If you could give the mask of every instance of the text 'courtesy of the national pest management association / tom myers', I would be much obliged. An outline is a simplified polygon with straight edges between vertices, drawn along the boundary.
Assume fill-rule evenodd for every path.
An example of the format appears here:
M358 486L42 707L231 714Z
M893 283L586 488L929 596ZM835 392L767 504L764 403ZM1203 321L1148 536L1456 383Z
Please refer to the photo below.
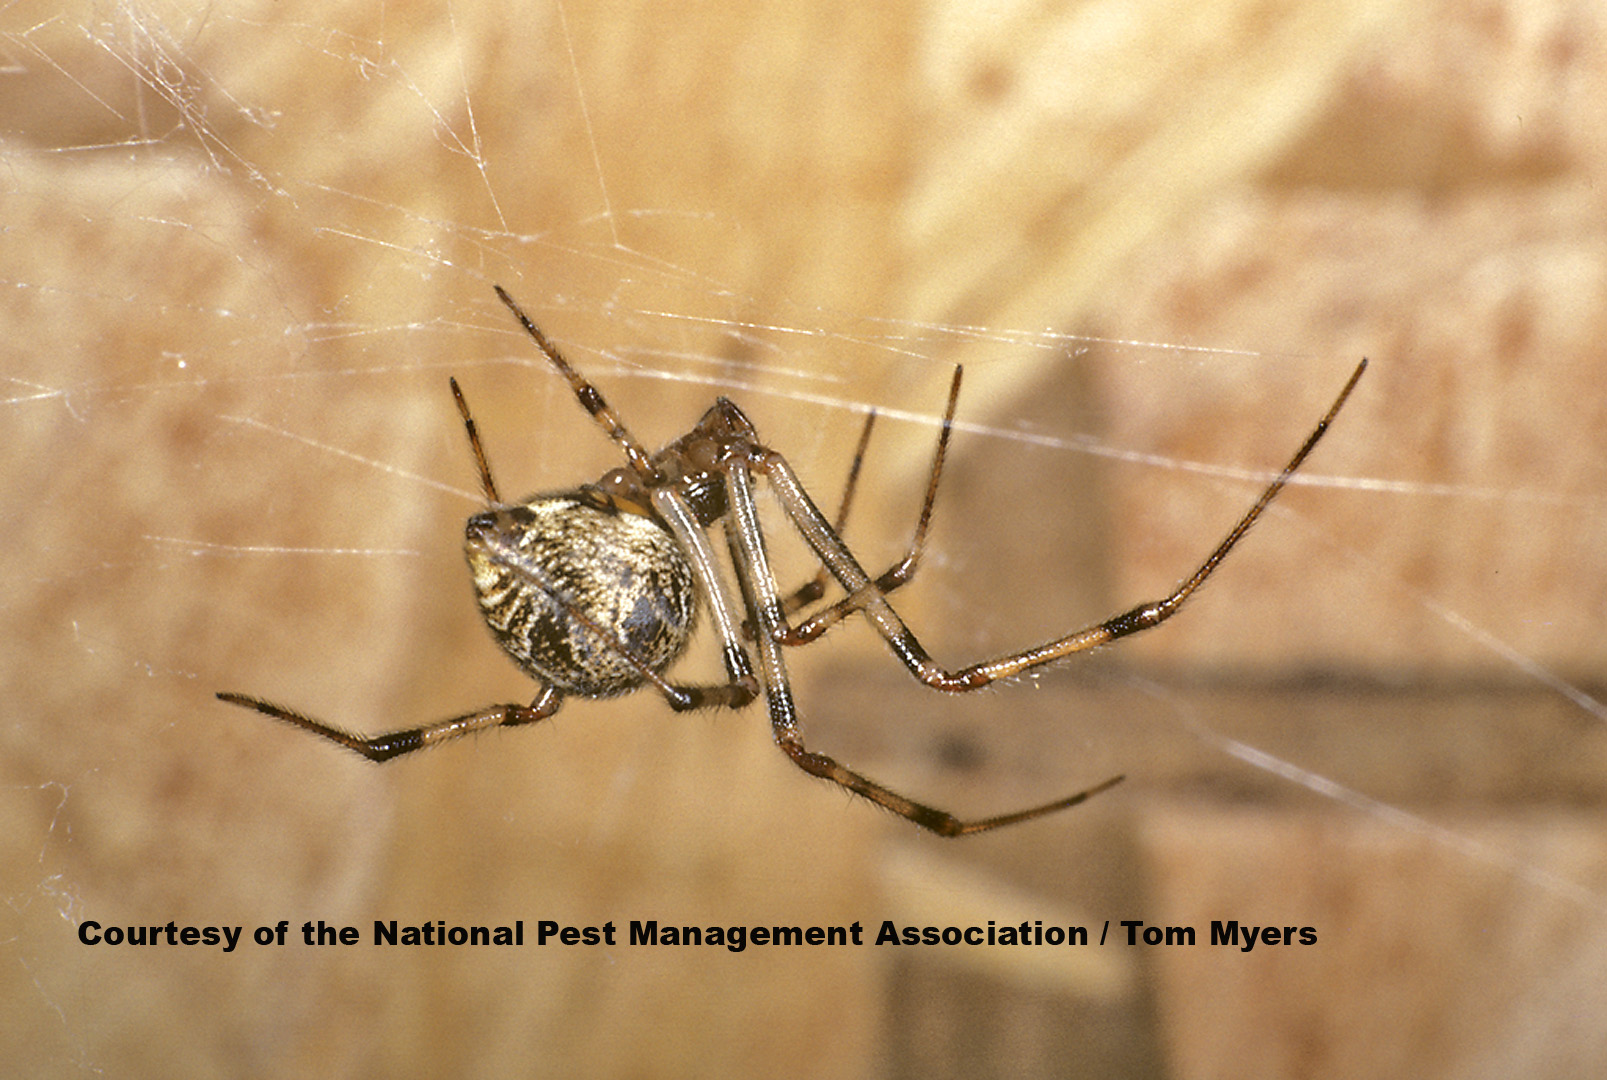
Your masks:
M84 920L77 925L78 942L90 947L210 947L229 954L246 947L332 947L366 945L382 947L554 947L719 948L735 953L769 948L890 946L963 948L981 946L1039 948L1096 946L1172 947L1204 945L1235 948L1243 952L1318 944L1318 929L1309 925L1277 925L1229 919L1211 921L1208 926L1146 924L1139 920L1107 920L1093 928L1034 920L946 926L904 924L888 920L832 925L687 924L650 919L610 920L594 925L572 925L553 920L517 920L499 925L453 925L441 920L410 923L376 919L368 929L307 919L296 926L288 919L251 928L241 925L116 924Z

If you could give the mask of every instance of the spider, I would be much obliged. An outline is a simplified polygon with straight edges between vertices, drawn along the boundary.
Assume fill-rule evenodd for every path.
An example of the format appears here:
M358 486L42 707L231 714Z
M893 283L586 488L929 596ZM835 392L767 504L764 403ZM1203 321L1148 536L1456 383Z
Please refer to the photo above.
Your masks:
M505 503L500 496L466 400L454 378L448 381L467 434L488 508L467 520L465 546L481 612L503 650L541 686L531 703L494 705L420 727L367 738L252 696L224 692L217 697L315 733L378 763L489 727L531 724L555 715L567 695L607 699L652 686L676 712L716 707L738 710L764 694L775 743L803 772L830 781L945 838L973 834L1021 823L1079 804L1124 780L1121 775L1041 806L969 821L897 793L805 745L783 655L784 647L811 643L843 618L862 613L916 680L941 692L968 692L1156 626L1173 616L1223 562L1322 438L1366 368L1365 358L1295 455L1203 563L1170 594L1036 647L955 670L938 666L890 605L886 596L911 580L922 552L958 401L962 370L956 366L913 540L904 558L873 579L839 536L875 416L872 412L862 432L835 525L824 517L783 455L765 445L738 406L721 396L688 434L651 454L627 430L596 388L574 369L506 291L496 285L496 294L628 462L577 488ZM753 492L757 479L767 481L791 523L824 567L815 579L783 598L772 572ZM688 645L698 607L704 608L720 639L727 682L711 686L671 683L666 673ZM708 530L721 522L739 589L734 598L721 577ZM846 595L796 623L788 617L822 596L829 574Z

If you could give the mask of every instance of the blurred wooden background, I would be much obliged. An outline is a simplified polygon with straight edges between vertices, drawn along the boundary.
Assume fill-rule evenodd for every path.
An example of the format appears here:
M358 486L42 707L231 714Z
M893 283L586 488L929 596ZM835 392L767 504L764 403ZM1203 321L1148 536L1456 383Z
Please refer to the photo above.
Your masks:
M3 1063L12 1074L603 1076L1582 1076L1607 1065L1603 658L1607 598L1604 195L1607 19L1594 3L1148 2L992 5L722 4L49 4L21 2L0 13L0 283L10 453L3 492L6 644L0 655ZM495 733L379 769L214 701L214 690L252 691L372 732L532 694L478 624L458 549L476 487L445 377L462 380L506 491L568 486L615 459L495 302L490 283L508 286L650 444L680 435L716 393L735 397L829 504L867 407L884 410L849 538L870 562L895 559L907 537L951 364L966 364L966 396L926 567L898 604L937 656L954 664L1017 648L1163 593L1205 553L1307 432L1362 354L1375 364L1305 475L1185 615L1141 641L975 699L933 700L857 625L794 658L811 740L901 790L966 814L1013 809L1125 771L1129 783L1064 817L955 845L920 835L790 768L758 713L676 717L654 699L572 704L540 729ZM106 949L77 944L77 922L205 924L652 919L703 924L1045 921L1315 924L1320 946L1274 951L715 950Z

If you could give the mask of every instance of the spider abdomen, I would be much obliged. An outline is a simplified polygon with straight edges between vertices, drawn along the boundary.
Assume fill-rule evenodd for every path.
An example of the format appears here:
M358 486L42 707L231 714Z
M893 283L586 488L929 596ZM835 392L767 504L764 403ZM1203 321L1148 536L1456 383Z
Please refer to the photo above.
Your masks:
M609 697L636 690L647 679L639 665L661 674L683 651L692 631L696 605L695 582L691 566L670 533L652 517L612 508L584 491L536 496L520 504L499 507L468 519L465 547L482 613L502 648L530 675L563 692L589 697Z

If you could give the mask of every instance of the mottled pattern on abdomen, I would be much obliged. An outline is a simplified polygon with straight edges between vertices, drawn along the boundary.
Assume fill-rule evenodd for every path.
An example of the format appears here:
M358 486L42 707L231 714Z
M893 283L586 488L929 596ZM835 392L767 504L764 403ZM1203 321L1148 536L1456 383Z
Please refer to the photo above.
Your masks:
M690 636L696 608L695 582L691 567L672 535L655 520L642 515L599 509L575 493L535 496L526 502L475 515L468 523L466 550L482 612L501 646L530 675L564 692L590 697L611 697L636 689L646 680L618 649L570 615L565 603L580 611L655 673L662 673L682 652Z

